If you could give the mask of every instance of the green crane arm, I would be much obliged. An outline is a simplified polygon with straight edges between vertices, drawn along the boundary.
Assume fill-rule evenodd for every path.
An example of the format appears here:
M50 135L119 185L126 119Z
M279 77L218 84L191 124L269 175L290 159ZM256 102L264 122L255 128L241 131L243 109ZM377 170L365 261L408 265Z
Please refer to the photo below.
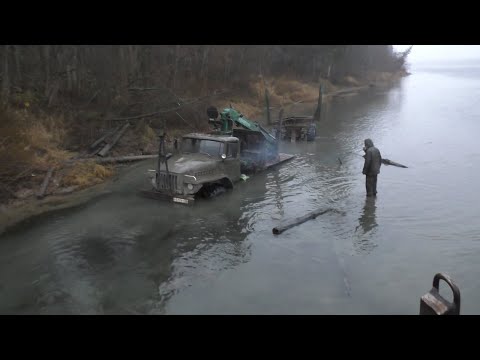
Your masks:
M231 123L233 123L246 129L262 133L266 140L270 143L275 144L277 139L258 123L254 121L249 120L236 110L232 108L225 108L220 115L222 123L222 131L228 132L232 130Z

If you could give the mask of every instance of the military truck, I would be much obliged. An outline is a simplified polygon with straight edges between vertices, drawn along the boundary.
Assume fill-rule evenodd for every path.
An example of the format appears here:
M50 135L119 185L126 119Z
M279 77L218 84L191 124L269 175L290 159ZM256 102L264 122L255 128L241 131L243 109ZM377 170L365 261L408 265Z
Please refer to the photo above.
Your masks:
M160 136L160 142L157 169L150 171L150 181L153 189L141 191L144 195L155 198L162 198L171 200L177 203L189 204L199 197L212 197L234 187L235 183L247 175L270 168L293 158L293 155L279 153L277 141L272 135L257 123L247 119L232 107L222 110L220 121L216 122L214 118L210 118L209 122L221 126L208 133L191 133L183 136L178 147L176 154L165 154L164 136ZM208 111L209 116L215 115L213 111ZM241 126L234 128L234 124Z
M283 140L290 140L291 142L300 141L314 141L316 134L316 127L315 120L313 116L291 116L281 119L281 128L280 135L277 136Z
M313 115L314 116L291 116L283 117L283 110L282 108L279 114L279 119L274 123L275 127L276 137L282 140L288 140L292 142L301 141L307 141L309 142L314 141L317 133L316 123L320 121L322 111L323 87L321 84L319 90L319 94L317 102L317 106Z

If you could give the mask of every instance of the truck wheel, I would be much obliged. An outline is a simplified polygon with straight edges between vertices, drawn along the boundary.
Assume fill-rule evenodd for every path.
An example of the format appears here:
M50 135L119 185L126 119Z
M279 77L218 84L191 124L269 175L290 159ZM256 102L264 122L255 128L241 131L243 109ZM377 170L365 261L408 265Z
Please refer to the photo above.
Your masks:
M226 188L223 186L219 184L205 184L202 188L201 192L201 196L205 198L212 198L217 196L225 192L226 192Z
M212 190L209 194L209 196L210 198L215 197L225 192L226 192L226 188L220 185L215 185Z

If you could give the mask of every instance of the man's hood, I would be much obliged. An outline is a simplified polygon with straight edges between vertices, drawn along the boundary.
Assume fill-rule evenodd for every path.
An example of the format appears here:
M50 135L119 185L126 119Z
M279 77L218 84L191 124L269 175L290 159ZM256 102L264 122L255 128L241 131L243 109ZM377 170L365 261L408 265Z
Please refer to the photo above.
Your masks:
M374 146L374 144L372 140L370 139L365 139L364 143L366 148L368 149L369 148Z

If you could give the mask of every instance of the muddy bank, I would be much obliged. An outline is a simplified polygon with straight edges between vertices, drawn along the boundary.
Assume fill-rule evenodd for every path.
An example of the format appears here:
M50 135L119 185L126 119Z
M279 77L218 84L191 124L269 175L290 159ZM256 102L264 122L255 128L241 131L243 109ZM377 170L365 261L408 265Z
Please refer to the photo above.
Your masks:
M7 205L0 205L0 235L10 228L19 225L26 220L48 212L77 206L87 202L92 199L98 196L109 193L106 189L107 182L95 185L85 189L70 193L66 195L53 195L42 199L30 198L21 200L17 200Z
M38 189L23 189L22 192L29 195L11 201L6 204L0 204L0 235L9 229L19 225L26 220L53 211L79 206L100 196L106 195L111 192L108 187L122 177L125 171L133 166L147 160L143 159L135 159L131 161L122 162L111 167L112 172L109 176L102 179L98 178L83 186L78 186L62 187L58 185L59 179L57 178L52 180L52 184L45 196L41 198L37 197ZM103 158L99 160L110 160L107 158ZM79 160L79 165L83 162Z

